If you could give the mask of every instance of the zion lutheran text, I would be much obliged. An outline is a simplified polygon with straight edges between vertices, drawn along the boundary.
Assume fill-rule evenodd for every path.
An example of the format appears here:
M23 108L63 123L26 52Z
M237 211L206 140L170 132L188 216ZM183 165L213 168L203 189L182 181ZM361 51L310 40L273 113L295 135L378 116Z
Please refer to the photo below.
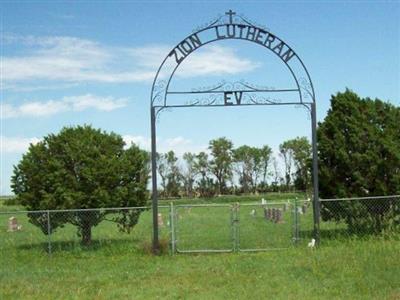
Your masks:
M169 57L174 56L176 63L180 64L186 56L199 47L204 44L212 41L226 39L242 39L251 41L262 45L276 53L286 64L292 57L296 55L294 51L285 43L270 33L260 28L241 24L227 24L207 28L204 32L214 29L213 38L206 41L201 41L199 37L200 32L191 35L180 43L170 52Z

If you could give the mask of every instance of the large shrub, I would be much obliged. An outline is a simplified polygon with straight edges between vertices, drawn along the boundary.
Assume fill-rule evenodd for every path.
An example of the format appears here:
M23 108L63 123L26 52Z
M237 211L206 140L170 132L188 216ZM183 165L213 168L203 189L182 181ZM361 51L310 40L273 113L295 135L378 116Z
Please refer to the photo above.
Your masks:
M362 99L353 92L347 90L332 97L331 106L324 121L319 124L318 135L320 193L322 198L352 197L361 196L394 195L400 193L400 108L380 100ZM328 202L323 203L321 213L323 220L342 220L346 221L351 230L360 232L365 230L378 232L390 227L400 225L400 199L387 201L375 200Z
M14 174L12 178L12 188L17 197L19 202L29 210L51 210L101 208L139 206L145 205L147 197L147 186L149 169L148 164L149 159L148 153L133 145L126 149L123 139L118 134L102 132L89 126L63 128L59 134L51 134L35 145L31 145L28 151L14 169ZM121 230L128 231L137 223L140 211L123 211L113 212L105 211L86 211L71 213L56 213L51 215L50 222L52 232L68 223L76 226L84 244L90 244L92 227L96 226L109 215L108 220L116 222ZM46 234L48 233L47 214L29 213L30 222L39 227Z

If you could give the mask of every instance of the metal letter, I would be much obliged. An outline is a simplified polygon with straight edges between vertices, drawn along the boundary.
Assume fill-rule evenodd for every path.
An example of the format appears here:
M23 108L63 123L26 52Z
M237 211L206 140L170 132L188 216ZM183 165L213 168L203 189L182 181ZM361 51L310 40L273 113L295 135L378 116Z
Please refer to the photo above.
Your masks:
M233 103L228 101L232 99L231 98L230 96L234 93L232 92L224 92L224 104L227 105L233 105Z
M227 36L231 38L235 37L235 25L231 24L227 24L229 25L226 25Z
M282 51L284 45L285 45L281 40L281 43L280 43L272 49L272 50L280 56ZM280 52L275 51L277 50Z
M237 105L240 105L241 103L242 96L243 92L239 92L241 91L237 92L234 92L236 100Z
M246 39L251 40L254 40L257 29L254 27L248 27L247 36L246 34ZM250 38L251 35L251 39Z
M202 43L199 38L197 34L194 34L189 37L189 38L192 43L195 49L196 48L197 48L201 46L202 44Z
M286 52L281 55L281 58L286 62L287 62L296 54L289 48Z
M220 35L219 32L219 26L215 27L217 38L218 39L222 39L226 38L226 36Z
M181 42L179 46L178 46L181 51L182 49L185 53L185 55L187 55L191 52L193 51L193 47L187 40L183 40L185 41Z
M176 49L178 48L176 48L170 52L169 57L173 56L174 55L176 62L179 65L181 63L185 56L179 57L178 56Z
M243 29L247 27L246 25L240 25L242 24L236 26L240 29L239 34L239 38L243 38Z
M268 35L264 43L264 44L267 48L271 49L271 45L275 40L275 36L271 35L273 34L268 34Z
M261 39L265 38L264 37L263 35L267 34L266 33L265 31L261 30L259 30L254 41L260 44L264 44L263 43Z

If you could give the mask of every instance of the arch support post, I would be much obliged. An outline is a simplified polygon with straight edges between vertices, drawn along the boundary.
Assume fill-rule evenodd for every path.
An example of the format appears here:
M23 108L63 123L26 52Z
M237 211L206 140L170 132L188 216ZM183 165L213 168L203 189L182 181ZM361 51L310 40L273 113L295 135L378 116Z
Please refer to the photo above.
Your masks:
M158 224L158 204L157 181L157 163L156 140L156 114L155 107L151 106L151 160L152 182L152 205L153 227L153 236L152 240L153 252L155 255L159 254L159 247Z
M311 105L311 114L312 136L312 168L313 190L313 214L314 230L313 235L318 245L320 242L320 209L319 192L318 169L318 160L317 137L317 130L316 107L315 100Z

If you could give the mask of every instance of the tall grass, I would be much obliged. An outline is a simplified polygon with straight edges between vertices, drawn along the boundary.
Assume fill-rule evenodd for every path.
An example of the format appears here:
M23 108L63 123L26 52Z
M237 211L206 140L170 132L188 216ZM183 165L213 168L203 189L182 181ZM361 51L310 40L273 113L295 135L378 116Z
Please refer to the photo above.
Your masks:
M345 228L343 224L329 223L324 224L325 238L318 249L309 249L307 245L313 228L311 209L300 216L300 243L292 247L292 219L288 210L281 224L266 223L261 210L250 204L259 201L260 197L244 198L240 213L240 246L244 248L285 248L278 251L269 251L260 253L194 254L152 256L149 252L151 241L151 211L143 212L138 223L131 234L120 233L114 224L105 221L93 230L94 241L90 247L81 246L74 227L69 224L52 235L52 256L47 255L48 239L40 230L29 223L25 214L16 215L23 229L18 232L7 232L7 221L10 214L0 216L0 299L246 299L400 299L400 240L375 237L351 238L344 236ZM219 248L232 246L232 237L230 229L231 213L229 207L188 209L184 205L193 200L180 200L177 205L178 235L178 244L181 249L212 247ZM165 226L161 228L161 238L165 246L170 237L167 207L159 210L163 215ZM212 200L218 203L242 202L240 198L219 198ZM256 215L249 214L252 208L256 208Z

